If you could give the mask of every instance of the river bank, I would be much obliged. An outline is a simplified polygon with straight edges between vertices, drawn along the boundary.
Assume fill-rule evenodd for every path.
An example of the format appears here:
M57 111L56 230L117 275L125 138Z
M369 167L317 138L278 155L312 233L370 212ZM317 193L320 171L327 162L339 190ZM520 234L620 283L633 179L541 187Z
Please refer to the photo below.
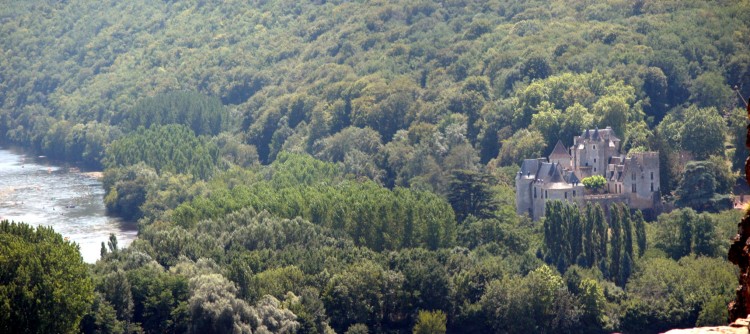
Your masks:
M91 264L99 258L101 243L107 241L111 232L116 235L120 247L128 246L137 235L136 224L123 221L119 218L107 216L103 200L104 192L101 182L101 172L95 171L81 172L77 167L69 167L41 156L27 155L17 148L0 147L0 218L9 220L25 222L29 224L50 226L62 235L79 244L83 260Z

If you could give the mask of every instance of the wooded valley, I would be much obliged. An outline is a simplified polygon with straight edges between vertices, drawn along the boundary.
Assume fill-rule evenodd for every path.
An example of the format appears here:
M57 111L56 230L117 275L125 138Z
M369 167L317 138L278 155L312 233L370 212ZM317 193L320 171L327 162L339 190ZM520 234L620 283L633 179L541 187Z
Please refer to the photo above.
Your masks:
M0 144L18 146L84 168L103 171L107 212L138 223L138 238L125 249L112 236L96 264L84 264L74 244L48 228L4 221L0 226L0 332L169 333L606 333L655 333L674 328L727 323L727 304L734 296L738 273L725 256L744 211L731 206L750 190L743 184L747 119L745 100L750 96L750 2L738 0L539 0L219 1L211 0L6 1L0 8ZM548 156L559 140L569 148L575 135L609 126L622 140L622 153L658 151L661 210L630 210L627 206L549 202L541 222L516 213L515 178L522 160Z

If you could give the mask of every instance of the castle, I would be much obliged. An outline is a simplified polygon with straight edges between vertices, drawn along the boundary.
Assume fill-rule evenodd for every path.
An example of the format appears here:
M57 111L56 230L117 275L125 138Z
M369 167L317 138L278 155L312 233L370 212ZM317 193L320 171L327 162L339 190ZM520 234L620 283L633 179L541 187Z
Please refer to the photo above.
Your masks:
M548 158L525 159L516 177L516 206L518 215L527 214L535 221L544 216L546 200L562 200L576 203L580 206L588 202L597 202L605 206L611 203L626 203L629 207L639 209L652 209L659 203L659 161L658 152L638 152L625 156L620 153L620 140L609 126L604 129L585 130L580 137L575 135L572 146L567 150L559 140ZM585 190L581 180L592 175L602 175L607 182L601 194L590 194Z

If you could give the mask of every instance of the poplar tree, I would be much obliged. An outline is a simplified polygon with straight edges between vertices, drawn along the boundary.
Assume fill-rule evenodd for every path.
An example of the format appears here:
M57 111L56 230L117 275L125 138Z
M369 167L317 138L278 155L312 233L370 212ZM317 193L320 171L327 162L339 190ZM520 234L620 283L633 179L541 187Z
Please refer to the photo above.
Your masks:
M600 269L604 272L606 271L608 248L608 239L607 226L605 220L605 216L603 208L598 203L594 207L594 217L595 239L597 250L595 260L600 263Z
M570 230L568 234L571 252L570 263L580 264L578 265L585 264L580 262L585 262L581 256L582 252L583 235L582 224L583 224L580 211L577 205L565 204L570 210L570 215L568 216L570 221Z
M620 207L622 214L621 219L622 223L624 248L626 254L632 259L634 250L633 249L632 225L631 218L629 210L626 206L622 205Z
M638 256L641 257L645 252L647 246L646 243L646 236L645 225L642 213L640 210L637 210L634 215L635 230L636 236L636 240L638 247Z
M611 237L610 244L611 242L610 263L610 276L614 281L619 277L622 252L622 239L621 214L618 206L613 204L610 208L610 217L611 215L610 223Z
M596 233L594 225L594 208L592 204L587 202L585 209L585 216L581 218L583 218L583 241L582 245L583 249L583 254L588 266L594 265L595 253L595 242L594 237Z
M696 215L694 211L690 210L683 210L680 217L679 222L680 226L679 241L680 253L680 257L690 254L692 249L692 241L693 237L692 228L692 222L696 219Z

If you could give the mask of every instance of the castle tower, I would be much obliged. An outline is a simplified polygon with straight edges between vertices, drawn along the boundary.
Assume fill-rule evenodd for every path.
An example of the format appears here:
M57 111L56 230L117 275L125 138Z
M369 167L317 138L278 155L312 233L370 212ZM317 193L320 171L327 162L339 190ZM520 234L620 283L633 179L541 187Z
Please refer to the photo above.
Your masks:
M601 130L597 128L593 130L586 129L582 135L574 137L573 154L573 168L577 175L580 179L594 175L605 175L610 158L619 155L619 150L621 141L614 133L610 126Z
M533 217L533 193L532 185L537 176L539 168L544 159L525 159L519 171L516 176L516 208L519 215L527 214L531 217Z

